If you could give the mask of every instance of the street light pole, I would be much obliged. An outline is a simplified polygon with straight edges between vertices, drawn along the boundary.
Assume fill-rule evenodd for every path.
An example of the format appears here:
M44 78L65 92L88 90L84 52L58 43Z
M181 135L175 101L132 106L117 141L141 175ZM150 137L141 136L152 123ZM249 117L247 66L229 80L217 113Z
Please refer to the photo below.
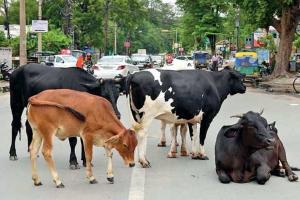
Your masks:
M39 0L38 5L38 19L41 20L42 20L42 6L43 0ZM38 34L38 52L41 52L42 50L42 34L40 31ZM39 55L38 60L38 62L42 61L39 59L41 58Z
M177 56L178 42L178 38L177 40L178 33L176 28L175 33L175 55Z
M237 7L237 11L236 22L236 27L237 31L236 35L237 33L236 38L236 47L237 49L235 50L239 51L239 38L240 24L240 9L241 8Z
M117 24L115 21L114 32L114 55L118 54L117 53Z
M25 4L25 0L21 0L19 1L20 9L19 11L20 15L20 56L19 54L20 60L20 65L25 65L27 62L26 45L26 21Z

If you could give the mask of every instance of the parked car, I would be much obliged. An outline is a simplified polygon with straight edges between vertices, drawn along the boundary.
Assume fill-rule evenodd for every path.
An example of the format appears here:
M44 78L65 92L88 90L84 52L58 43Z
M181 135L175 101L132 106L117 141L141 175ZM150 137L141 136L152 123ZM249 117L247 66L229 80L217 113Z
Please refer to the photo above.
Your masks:
M132 57L133 64L137 66L140 70L145 69L153 68L153 62L150 55L144 54L132 54L131 59Z
M192 56L179 56L175 58L172 63L175 66L186 67L190 67L189 68L191 67L194 68L194 64Z
M151 56L153 63L153 65L157 67L163 67L164 63L164 56L162 55L153 55Z
M98 61L94 66L94 76L97 78L114 78L121 75L122 76L126 76L135 72L135 71L139 71L139 70L138 66L134 65L133 62L129 56L115 55L113 56L104 56L100 59Z
M77 59L74 57L70 55L55 55L54 58L53 66L56 67L66 68L71 67L76 67L76 65Z

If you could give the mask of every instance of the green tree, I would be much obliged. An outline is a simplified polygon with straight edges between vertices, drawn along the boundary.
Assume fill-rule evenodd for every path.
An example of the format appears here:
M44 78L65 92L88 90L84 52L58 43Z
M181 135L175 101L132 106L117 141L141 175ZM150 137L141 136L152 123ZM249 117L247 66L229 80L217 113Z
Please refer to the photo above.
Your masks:
M298 0L236 0L236 3L246 10L249 22L250 23L254 24L258 27L265 28L268 30L268 26L273 26L279 33L280 40L278 52L276 58L276 66L273 72L273 76L283 76L287 74L289 63L289 59L291 54L293 41L294 39L296 28L299 22L300 13L299 2Z

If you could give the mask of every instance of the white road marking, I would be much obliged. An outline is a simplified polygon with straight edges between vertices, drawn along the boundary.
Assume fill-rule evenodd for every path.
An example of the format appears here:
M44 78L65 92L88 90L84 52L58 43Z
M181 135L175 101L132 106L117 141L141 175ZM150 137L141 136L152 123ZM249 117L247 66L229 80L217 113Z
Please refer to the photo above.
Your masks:
M146 169L144 168L139 167L141 166L136 165L133 169L132 171L130 188L129 191L129 195L128 200L144 200L144 196L145 180L145 175ZM147 136L145 139L145 146L147 146ZM148 148L145 148L145 155L146 153L146 149ZM136 157L138 157L138 154L136 154Z
M299 104L295 103L293 103L288 105L292 106L299 106Z

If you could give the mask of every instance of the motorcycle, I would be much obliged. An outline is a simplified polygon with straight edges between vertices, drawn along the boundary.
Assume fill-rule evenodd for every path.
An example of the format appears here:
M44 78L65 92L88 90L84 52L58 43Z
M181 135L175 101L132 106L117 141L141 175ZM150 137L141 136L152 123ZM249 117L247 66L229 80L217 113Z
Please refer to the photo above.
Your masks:
M8 81L11 75L14 70L13 68L9 68L6 63L7 62L4 62L0 64L0 72L2 76L2 79L6 80L7 81Z

